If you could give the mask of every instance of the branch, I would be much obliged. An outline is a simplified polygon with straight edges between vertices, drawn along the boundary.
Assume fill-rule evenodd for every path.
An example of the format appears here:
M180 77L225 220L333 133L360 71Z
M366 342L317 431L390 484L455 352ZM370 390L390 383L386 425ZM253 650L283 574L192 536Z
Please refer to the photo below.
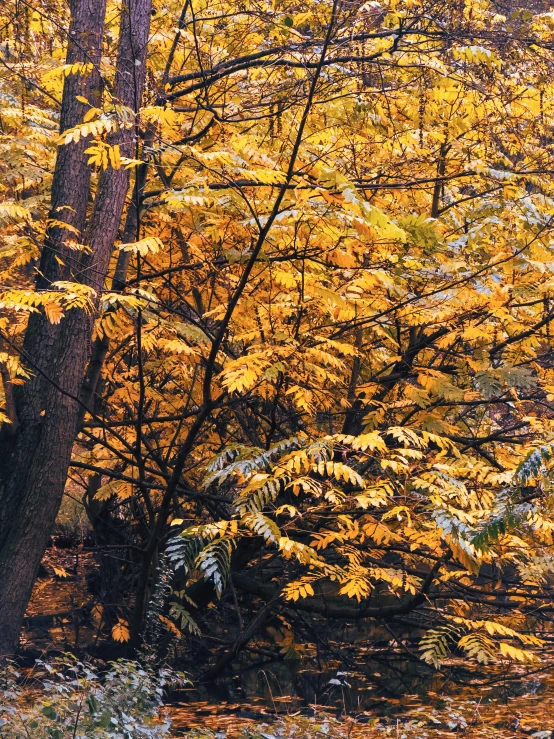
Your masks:
M530 336L534 334L538 330L549 323L554 319L554 311L550 311L544 318L529 329L521 332L510 337L498 344L489 351L491 356L500 352L507 346Z
M368 618L388 618L399 615L404 615L414 610L426 600L435 576L443 564L452 557L450 552L437 561L424 579L419 592L412 597L396 605L373 607L366 606L361 603L355 606L334 604L327 601L323 598L301 598L296 601L283 601L283 605L287 608L323 615L329 618L338 618L352 620ZM282 589L273 590L269 587L255 581L251 576L233 573L233 580L236 586L243 590L257 595L265 599L269 597L271 603L276 594L280 596Z
M222 671L259 631L264 625L277 605L281 597L282 589L278 588L273 594L265 605L253 618L233 645L212 667L207 669L200 677L207 681L212 680L222 672Z

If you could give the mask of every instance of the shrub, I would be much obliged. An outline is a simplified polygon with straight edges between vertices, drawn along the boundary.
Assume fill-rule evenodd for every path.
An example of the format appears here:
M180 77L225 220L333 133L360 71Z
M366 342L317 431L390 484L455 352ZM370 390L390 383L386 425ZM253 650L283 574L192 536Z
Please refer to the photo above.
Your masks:
M38 661L28 674L9 663L0 673L0 735L8 739L107 739L160 739L168 735L171 723L162 713L164 687L180 676L166 669L156 670L133 661L122 660L110 663L107 670L99 671L89 664L81 662L69 655L50 662Z

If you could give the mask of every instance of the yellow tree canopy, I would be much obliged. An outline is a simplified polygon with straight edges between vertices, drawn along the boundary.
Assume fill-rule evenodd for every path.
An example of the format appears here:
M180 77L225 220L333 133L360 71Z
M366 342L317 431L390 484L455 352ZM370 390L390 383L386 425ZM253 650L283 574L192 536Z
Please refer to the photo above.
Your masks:
M193 580L203 573L222 595L235 571L237 586L268 599L278 590L284 606L322 613L321 587L331 587L337 615L391 617L427 604L423 657L438 665L453 642L480 661L503 657L532 661L538 638L528 635L530 614L549 601L554 523L550 477L554 438L551 322L554 318L552 13L521 8L504 16L487 0L349 2L189 0L183 7L168 0L152 15L144 102L137 115L113 96L117 7L109 4L101 67L102 101L88 104L83 122L58 136L58 111L64 79L93 71L86 64L66 65L62 6L51 2L47 13L28 5L13 25L0 50L7 71L0 81L0 255L3 421L13 425L11 396L34 371L19 351L29 312L44 311L51 322L63 324L70 311L91 311L95 320L92 355L102 367L76 439L70 477L87 487L89 498L126 517L131 537L152 557L170 539L167 556ZM64 209L48 210L56 153L85 139L94 193L103 171L127 168L133 173L127 204L140 215L131 232L122 221L107 277L64 263L68 278L35 290L34 271L47 231L66 228L65 246L78 257L88 249L85 235L64 224ZM247 559L236 573L232 559L247 546L281 567L257 584ZM123 156L114 136L122 129L139 131L134 156Z

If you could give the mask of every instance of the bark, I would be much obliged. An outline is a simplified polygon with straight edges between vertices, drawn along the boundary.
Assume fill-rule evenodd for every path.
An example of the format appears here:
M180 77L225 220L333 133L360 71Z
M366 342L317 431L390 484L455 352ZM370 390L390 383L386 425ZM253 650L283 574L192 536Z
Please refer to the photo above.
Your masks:
M80 392L80 399L82 404L79 410L78 429L83 422L87 410L92 410L94 406L94 399L100 379L104 362L109 349L110 341L109 336L105 335L101 338L97 338L93 345L89 362ZM133 190L133 195L127 211L127 215L122 237L122 243L129 243L133 241L140 227L140 202L146 179L147 169L148 164L144 163L137 167L135 183ZM120 251L112 281L112 290L119 291L124 290L131 255L130 251ZM151 136L145 141L145 145L153 140Z
M24 615L43 553L49 539L61 501L77 425L79 410L78 398L89 354L94 317L92 311L74 309L52 330L41 315L29 326L24 345L24 357L40 377L23 387L18 399L19 431L8 440L3 441L2 465L0 469L0 505L4 513L4 524L0 529L0 657L15 652ZM129 171L106 169L99 177L95 202L84 240L90 247L90 253L82 252L66 266L70 277L96 289L103 285L121 218L129 185ZM124 0L122 12L114 94L124 106L138 110L144 84L146 52L150 22L151 0ZM135 127L122 129L112 136L110 144L119 144L123 156L134 156ZM60 190L66 191L67 181L75 179L73 170L65 164L57 173ZM99 19L91 9L96 0L84 0L91 24L99 24ZM88 199L88 179L87 190L79 183L79 198ZM46 280L59 279L54 267L46 276ZM53 207L58 207L57 189L53 187ZM83 201L79 200L75 209L82 218Z
M3 427L0 441L2 448L0 467L0 547L6 533L19 493L19 485L8 483L11 471L26 465L29 459L29 453L38 443L44 408L45 378L37 369L50 373L62 326L50 324L41 313L31 314L26 332L23 349L27 364L34 374L22 389L15 388L12 425ZM81 123L88 106L77 100L77 96L85 97L93 104L98 103L101 82L98 67L100 62L106 5L106 0L73 0L66 63L91 63L95 66L89 74L71 74L65 78L60 121L60 133ZM88 144L86 139L59 148L53 179L50 218L65 222L82 233L85 224L90 187L90 171L84 151ZM37 289L46 289L56 280L70 279L76 252L64 246L65 239L77 237L73 232L56 227L49 229L42 252L38 272ZM21 432L16 436L10 432L15 429Z

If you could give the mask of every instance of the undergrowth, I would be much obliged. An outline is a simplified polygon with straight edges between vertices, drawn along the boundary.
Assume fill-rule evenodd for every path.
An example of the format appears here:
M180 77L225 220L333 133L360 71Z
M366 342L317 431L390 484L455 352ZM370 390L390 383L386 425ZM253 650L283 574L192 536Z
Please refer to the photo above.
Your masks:
M163 710L164 691L173 681L184 679L168 669L156 669L131 661L111 662L104 671L67 655L52 661L38 660L32 670L19 669L15 664L7 664L0 673L0 736L6 739L160 739L169 735L170 722Z

